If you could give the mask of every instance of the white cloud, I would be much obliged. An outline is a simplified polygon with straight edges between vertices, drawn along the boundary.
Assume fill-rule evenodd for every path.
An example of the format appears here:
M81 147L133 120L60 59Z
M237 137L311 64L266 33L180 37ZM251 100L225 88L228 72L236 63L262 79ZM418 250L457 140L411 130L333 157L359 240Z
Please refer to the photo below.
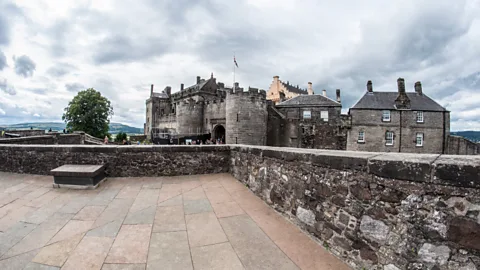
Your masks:
M408 90L413 90L413 82L421 80L425 93L452 111L452 130L480 129L480 114L472 96L478 95L480 68L480 50L480 4L478 0L430 0L422 1L406 0L336 1L252 0L226 1L217 0L135 1L91 0L69 1L40 0L36 1L18 0L13 3L0 4L0 65L3 65L2 74L11 95L0 95L0 107L4 113L1 121L15 122L33 120L61 121L63 110L79 89L93 87L100 91L112 101L115 113L112 121L119 121L141 127L144 121L145 100L149 94L149 85L153 83L158 90L170 84L175 92L182 83L193 84L197 75L208 77L212 71L219 81L232 85L232 56L234 51L239 65L236 76L241 85L268 88L274 74L303 87L311 80L317 93L325 88L330 95L334 95L334 89L341 88L344 109L354 104L365 90L366 80L373 80L375 91L395 91L397 77L405 77ZM27 69L15 69L14 55L28 57Z

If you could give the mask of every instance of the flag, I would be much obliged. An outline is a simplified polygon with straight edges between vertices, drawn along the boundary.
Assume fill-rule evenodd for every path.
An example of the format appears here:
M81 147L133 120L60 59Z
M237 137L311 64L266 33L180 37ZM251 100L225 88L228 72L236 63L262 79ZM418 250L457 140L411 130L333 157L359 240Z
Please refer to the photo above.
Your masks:
M238 65L236 61L235 56L234 57L234 62L237 68L238 68Z

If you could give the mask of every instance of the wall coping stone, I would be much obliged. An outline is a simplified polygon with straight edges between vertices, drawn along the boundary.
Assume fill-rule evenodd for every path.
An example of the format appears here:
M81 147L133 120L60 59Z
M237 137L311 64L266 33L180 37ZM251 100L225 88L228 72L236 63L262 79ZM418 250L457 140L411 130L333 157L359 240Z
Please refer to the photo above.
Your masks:
M333 150L309 149L243 145L124 145L32 145L0 144L0 151L51 152L57 152L61 153L70 152L107 153L164 153L187 152L226 152L233 151L253 154L266 158L278 159L282 162L304 162L313 165L342 170L346 169L367 172L375 176L391 179L429 183L440 185L480 189L480 156L444 155L397 153L387 153Z

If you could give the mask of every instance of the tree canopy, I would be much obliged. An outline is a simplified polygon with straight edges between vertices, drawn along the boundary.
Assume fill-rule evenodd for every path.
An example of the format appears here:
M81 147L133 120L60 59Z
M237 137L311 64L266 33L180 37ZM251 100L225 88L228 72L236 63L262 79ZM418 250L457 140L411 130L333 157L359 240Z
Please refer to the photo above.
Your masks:
M65 113L63 114L62 118L66 123L67 130L76 131L83 131L97 138L103 138L108 135L110 119L109 119L112 114L113 116L113 109L109 100L105 97L101 95L101 93L92 88L90 88L79 92L69 103L68 106L64 109Z
M127 140L127 134L124 132L120 132L116 134L115 138L115 142L119 142L120 143L124 141L122 140Z

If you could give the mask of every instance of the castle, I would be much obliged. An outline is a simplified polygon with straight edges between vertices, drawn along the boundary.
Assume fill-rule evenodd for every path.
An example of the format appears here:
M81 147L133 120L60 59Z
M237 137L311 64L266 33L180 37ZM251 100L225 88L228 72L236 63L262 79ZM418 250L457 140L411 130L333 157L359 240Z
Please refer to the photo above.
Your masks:
M183 138L202 139L209 137L215 140L220 140L224 143L260 145L266 145L267 108L266 91L250 87L245 91L237 82L233 88L226 88L224 84L216 81L212 74L209 79L203 79L198 75L194 85L185 88L182 83L178 92L172 93L170 85L166 87L162 93L155 93L152 84L151 88L150 97L146 102L146 114L145 133L149 139L156 140L167 139L171 140Z
M334 98L330 98L324 89L321 94L314 94L312 83L308 82L308 89L303 89L281 81L278 76L274 76L268 91L249 87L245 89L236 82L233 88L227 87L211 75L209 79L203 79L198 75L195 84L186 88L181 83L179 91L172 93L172 88L168 85L161 93L155 92L152 85L149 97L146 102L146 122L144 128L147 138L158 144L180 144L195 140L203 141L211 139L229 144L267 145L271 146L361 151L464 154L479 154L479 146L465 139L450 136L450 112L423 93L421 83L415 82L415 92L406 92L404 78L398 78L398 92L374 92L371 80L367 84L367 91L346 115L341 113L342 108L340 89L336 89Z

